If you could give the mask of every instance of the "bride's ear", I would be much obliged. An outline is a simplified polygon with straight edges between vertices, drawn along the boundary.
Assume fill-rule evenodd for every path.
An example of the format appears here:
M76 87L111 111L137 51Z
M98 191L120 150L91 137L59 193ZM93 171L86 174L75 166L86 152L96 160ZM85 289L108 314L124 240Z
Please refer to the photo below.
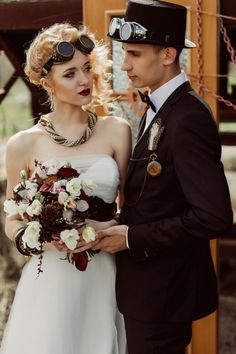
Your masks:
M50 80L47 78L41 78L40 81L41 86L49 93L53 93L54 90L53 87L51 80Z

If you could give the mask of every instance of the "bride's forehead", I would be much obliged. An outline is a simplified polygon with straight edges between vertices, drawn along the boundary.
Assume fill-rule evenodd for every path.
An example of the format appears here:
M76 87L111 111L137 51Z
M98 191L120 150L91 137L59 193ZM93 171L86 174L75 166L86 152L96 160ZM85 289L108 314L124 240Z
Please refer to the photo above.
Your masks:
M68 70L71 68L80 69L84 67L84 65L85 65L90 62L88 56L76 49L74 55L72 59L66 62L56 65L53 66L55 72L63 72Z

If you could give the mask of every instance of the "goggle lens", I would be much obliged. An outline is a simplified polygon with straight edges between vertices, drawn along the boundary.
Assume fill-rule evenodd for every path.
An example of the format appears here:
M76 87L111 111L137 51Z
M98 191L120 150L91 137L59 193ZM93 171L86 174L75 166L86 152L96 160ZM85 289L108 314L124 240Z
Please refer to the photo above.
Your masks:
M90 54L94 48L95 46L94 42L86 35L81 35L75 46L80 50L86 54Z
M115 33L119 34L120 39L123 40L127 40L131 38L145 39L146 37L147 29L138 23L134 22L125 22L123 18L113 18L110 23L108 32L110 36L116 35L115 34Z
M63 42L58 43L56 50L56 54L58 57L58 59L60 59L59 56L62 57L62 60L70 60L73 56L75 51L75 47L72 44L72 43L65 41L61 41Z
M126 40L130 39L133 35L134 30L132 24L132 23L127 22L125 23L124 23L122 27L121 27L119 31L120 37L122 40Z
M68 41L60 41L54 51L52 56L44 66L42 70L42 75L47 75L53 65L63 63L72 59L74 55L75 51L76 48L85 54L90 54L94 48L95 46L94 42L86 35L81 35L78 39L76 43L72 43Z
M120 29L122 25L124 22L124 20L119 18L113 18L110 23L109 28L109 33L111 36L114 35L115 32Z

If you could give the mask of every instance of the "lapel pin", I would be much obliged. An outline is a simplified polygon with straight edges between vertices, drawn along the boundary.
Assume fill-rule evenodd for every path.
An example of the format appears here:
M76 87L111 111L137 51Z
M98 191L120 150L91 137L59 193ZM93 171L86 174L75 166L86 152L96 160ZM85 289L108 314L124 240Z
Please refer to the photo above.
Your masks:
M148 150L152 152L157 151L158 143L162 134L164 130L164 126L161 126L161 120L159 117L152 125L150 132L148 143ZM147 173L151 176L156 176L160 175L162 171L162 167L160 163L160 162L157 161L157 154L153 152L150 156L149 161L147 168Z

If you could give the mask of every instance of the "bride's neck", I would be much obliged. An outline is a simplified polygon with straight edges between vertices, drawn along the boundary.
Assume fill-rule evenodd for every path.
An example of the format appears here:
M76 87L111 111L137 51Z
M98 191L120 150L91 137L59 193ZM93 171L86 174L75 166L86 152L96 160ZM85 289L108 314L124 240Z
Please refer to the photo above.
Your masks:
M48 117L51 122L56 125L63 126L68 126L68 123L70 126L87 123L88 115L87 117L87 112L85 111L80 107L73 107L68 107L60 108L55 107L54 111L48 114Z

